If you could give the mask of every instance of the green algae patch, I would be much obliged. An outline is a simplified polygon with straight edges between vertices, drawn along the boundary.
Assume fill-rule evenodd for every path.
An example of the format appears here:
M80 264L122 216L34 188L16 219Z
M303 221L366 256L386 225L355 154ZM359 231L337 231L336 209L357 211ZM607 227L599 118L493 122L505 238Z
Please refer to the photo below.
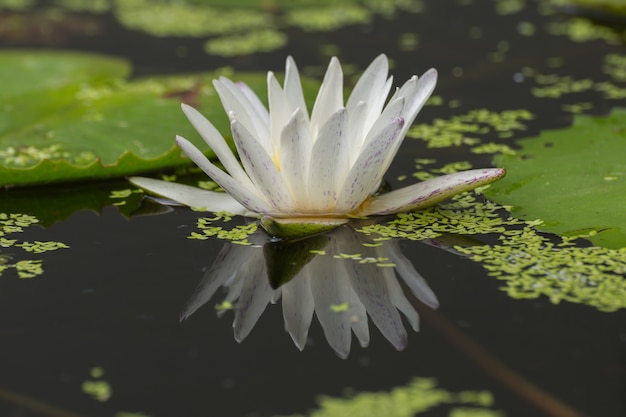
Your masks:
M517 131L522 131L526 129L525 122L534 118L532 113L524 109L508 110L496 112L485 109L476 109L462 115L458 115L448 119L436 119L430 124L417 124L409 129L407 136L425 141L429 148L437 148L465 146L471 147L474 153L490 153L502 151L509 153L514 152L505 145L499 145L491 143L483 143L483 138L488 135L496 135L501 138L511 137Z
M481 263L491 276L503 281L505 285L501 289L514 299L534 299L545 296L555 305L563 301L584 304L605 312L611 312L626 308L626 248L612 249L597 247L575 247L571 239L565 238L561 242L556 244L549 239L536 233L530 226L522 229L505 231L499 238L501 244L497 245L462 247L457 245L456 250L467 255L474 261Z
M30 215L19 213L4 213L0 212L0 248L20 248L26 252L38 254L46 252L69 248L70 247L61 242L49 241L37 241L31 242L14 239L12 235L23 232L26 229L40 222L36 217ZM43 261L38 259L19 260L13 263L14 256L5 254L0 250L0 276L7 270L12 269L16 272L19 278L33 278L43 274Z
M619 16L623 16L626 15L626 3L622 0L550 0L550 2L556 6L565 7L577 7L579 12L602 12Z
M246 224L238 224L229 228L222 226L226 223L232 221L232 214L225 212L219 212L213 217L202 217L197 220L197 225L198 230L191 233L187 238L198 240L207 240L212 237L224 240L228 240L234 243L244 245L252 245L247 239L258 229L258 224L254 222ZM214 224L215 222L222 225Z
M347 398L339 398L323 396L318 399L319 408L307 414L297 414L289 417L342 417L346 416L373 417L385 416L390 417L411 417L417 414L421 414L440 407L446 407L452 415L459 417L463 416L504 417L504 413L493 408L494 399L492 394L488 391L471 391L451 392L437 386L437 381L431 378L416 377L407 385L380 392L363 392L355 394Z
M82 384L81 388L83 393L100 402L106 402L113 394L111 386L108 382L102 379L104 375L104 370L99 367L95 367L90 370L90 375L91 379L85 380Z
M429 240L482 265L490 276L502 281L504 285L500 289L512 298L522 300L546 297L554 304L566 302L583 304L605 312L611 312L626 308L626 249L611 249L599 247L580 247L575 244L577 237L592 238L588 235L572 237L550 238L537 232L536 228L543 228L543 222L539 220L523 221L508 214L507 208L484 200L472 193L464 193L443 204L424 210L399 214L386 222L362 226L357 231L373 236L373 241L399 238L413 240ZM497 236L497 244L485 244L480 239L492 239Z
M507 167L507 176L486 191L487 197L501 204L512 206L512 214L523 219L540 218L545 222L539 227L543 230L565 236L587 235L594 244L609 248L618 248L626 246L626 217L624 213L624 197L626 193L626 160L623 155L626 144L626 109L617 109L609 117L576 116L574 124L568 128L543 132L540 136L518 141L522 148L517 155L501 155L496 158L496 164Z
M288 40L286 35L274 29L263 29L261 30L248 32L243 34L237 34L215 38L206 41L204 48L208 54L222 56L226 57L246 55L261 52L269 52L278 49L287 44Z

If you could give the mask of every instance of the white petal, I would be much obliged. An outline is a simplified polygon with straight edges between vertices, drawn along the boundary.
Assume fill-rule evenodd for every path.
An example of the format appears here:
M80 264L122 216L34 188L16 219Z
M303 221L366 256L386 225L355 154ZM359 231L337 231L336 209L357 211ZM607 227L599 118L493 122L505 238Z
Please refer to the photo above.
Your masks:
M319 131L326 122L330 116L343 107L343 76L341 67L337 57L332 57L319 91L311 115L311 135L315 141Z
M350 160L348 165L352 166L359 154L363 143L367 113L368 113L368 106L366 102L360 101L349 114L348 128L348 132L345 139L349 142L348 148Z
M351 338L350 316L348 311L334 311L333 307L341 306L349 302L351 298L351 289L346 277L345 271L336 260L327 255L314 258L309 265L315 272L316 277L311 277L310 284L314 301L316 314L329 344L341 358L346 358L350 352Z
M310 136L309 125L302 110L298 109L292 116L281 132L281 145L280 161L281 173L288 187L294 202L299 207L306 203L308 197L307 190L307 181L309 169L309 161L313 144Z
M298 69L293 59L290 55L286 61L286 68L284 86L284 92L293 110L300 108L308 124L309 121L309 117L302 89L301 81L299 75Z
M270 113L270 147L265 150L275 158L281 156L281 133L283 128L290 118L294 110L289 103L285 94L272 72L268 72L267 79L268 94Z
M192 144L184 138L177 136L177 141L178 145L188 157L222 188L236 200L250 211L257 213L265 213L272 212L271 207L264 198L258 195L256 190L249 189L243 184L238 182L214 165Z
M241 82L237 82L236 85L242 92L249 102L253 107L265 126L269 126L269 114L268 110L260 99L252 89L245 83Z
M244 126L237 120L231 121L231 128L238 152L247 173L252 181L277 211L282 212L290 212L293 208L293 204L285 183L281 175L273 161L263 148Z
M135 185L150 192L176 201L190 207L197 209L214 212L227 211L234 214L241 215L247 215L248 210L227 193L209 191L186 185L142 177L132 177L128 180Z
M267 278L267 274L263 260L263 251L258 249L255 253L261 253L255 263L256 268L247 276L239 297L235 306L235 318L233 323L234 331L234 336L237 342L243 341L250 332L266 308L273 296L275 292L271 287Z
M368 203L361 208L359 215L381 215L426 208L457 194L492 182L504 176L506 170L498 168L492 169L481 169L465 171L442 176L399 189L376 197L372 197Z
M437 79L437 71L431 68L422 75L417 81L413 91L409 96L405 96L406 102L402 115L406 122L405 130L408 130L417 115L432 93L436 85Z
M373 124L370 130L367 132L362 145L366 145L371 140L379 134L381 130L388 126L390 122L399 117L401 117L403 109L405 105L405 100L402 96L389 103L380 115Z
M222 247L210 269L204 275L200 283L186 304L180 316L181 321L186 319L194 313L199 308L208 302L215 293L218 288L234 278L238 273L238 271L254 251L259 249L248 246L236 245L229 242Z
M303 350L306 344L308 334L314 311L313 297L309 283L308 265L304 267L303 271L282 287L283 296L282 301L283 312L285 327L287 331L291 336L295 344L299 350Z
M354 87L346 103L346 109L351 113L361 100L369 104L380 98L380 94L386 82L388 71L388 61L386 55L382 54L375 58L361 76ZM382 97L384 103L386 95Z
M353 289L351 292L351 300L349 304L349 310L351 326L352 330L357 338L361 347L365 347L369 346L370 340L370 336L368 323L367 310L356 294Z
M248 99L241 89L234 83L230 80L221 76L219 80L214 80L213 84L220 98L226 113L234 113L236 118L263 143L269 142L269 126L262 116L257 113L254 106Z
M402 119L398 118L388 124L378 135L378 136L372 139L364 148L344 181L343 189L339 197L337 210L344 212L350 212L358 207L369 195L373 184L381 180L380 168L384 162L386 153L397 139L403 124Z
M332 115L320 130L318 140L314 143L311 154L308 177L308 199L315 211L326 212L335 209L338 192L348 171L349 166L348 143L344 138L347 131L347 113L345 109L341 109Z
M231 150L222 136L216 128L202 115L195 109L183 103L181 106L183 111L189 120L205 141L214 152L229 174L236 180L243 183L249 188L253 185Z
M381 272L379 267L372 263L362 263L351 261L347 267L352 287L367 311L372 320L382 333L394 346L397 350L401 350L406 347L408 337L397 309L393 305L389 296L385 282L381 277Z
M387 252L390 259L395 265L394 269L401 277L414 296L423 303L432 308L435 309L439 307L439 302L435 294L430 288L425 280L416 270L413 265L402 253L397 241L389 241L388 244L390 250Z
M406 316L414 331L419 331L419 317L415 309L407 299L395 276L395 274L391 268L384 268L389 270L389 272L384 274L384 277L392 304Z
M390 90L393 83L393 77L389 77L389 78L383 87L373 99L372 101L368 102L368 113L365 125L364 126L364 131L367 131L371 130L372 126L376 119L381 113L384 106ZM393 102L393 99L388 102Z

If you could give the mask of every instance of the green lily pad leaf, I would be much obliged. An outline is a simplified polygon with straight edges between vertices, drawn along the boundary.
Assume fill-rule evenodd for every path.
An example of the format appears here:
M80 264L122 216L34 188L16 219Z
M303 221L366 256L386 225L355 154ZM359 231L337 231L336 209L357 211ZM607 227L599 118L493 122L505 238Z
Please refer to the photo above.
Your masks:
M507 168L507 176L490 187L485 193L487 197L501 204L512 206L512 214L528 220L540 218L543 222L538 229L566 236L585 236L596 245L611 248L626 247L626 130L626 109L617 109L609 117L576 116L574 124L569 128L544 132L538 137L519 140L522 150L516 155L502 155L496 158L496 164Z
M174 135L179 134L186 137L202 149L207 147L181 112L180 102L185 102L196 107L212 121L221 132L229 132L228 120L211 82L220 73L208 73L169 77L157 77L128 81L124 79L130 72L129 66L124 60L88 54L23 51L0 53L0 76L3 81L0 92L0 185L27 185L115 177L169 168L189 163L174 144ZM241 74L236 77L258 91L263 91L266 77L260 74Z

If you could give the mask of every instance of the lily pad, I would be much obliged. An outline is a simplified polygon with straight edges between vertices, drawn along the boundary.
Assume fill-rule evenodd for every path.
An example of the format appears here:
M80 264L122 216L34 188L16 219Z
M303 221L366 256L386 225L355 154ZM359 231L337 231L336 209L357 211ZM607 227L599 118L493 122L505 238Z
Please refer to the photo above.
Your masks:
M544 221L538 229L566 236L585 236L596 245L611 248L626 247L626 139L626 109L617 109L609 117L576 116L573 126L563 129L543 132L539 137L524 139L518 142L523 149L515 155L501 155L496 158L496 164L507 168L507 176L490 187L485 193L487 197L501 204L512 206L512 214L523 219L540 219Z
M196 107L204 114L224 133L229 132L228 120L211 82L219 73L207 73L168 77L154 77L129 81L125 79L130 71L129 63L119 59L90 54L24 51L0 53L0 79L4 80L0 91L0 185L26 185L114 177L175 167L188 163L174 143L176 133L184 136L204 150L206 146L180 110L180 103L185 102ZM261 74L243 74L236 79L246 82L257 91L265 89L265 76Z

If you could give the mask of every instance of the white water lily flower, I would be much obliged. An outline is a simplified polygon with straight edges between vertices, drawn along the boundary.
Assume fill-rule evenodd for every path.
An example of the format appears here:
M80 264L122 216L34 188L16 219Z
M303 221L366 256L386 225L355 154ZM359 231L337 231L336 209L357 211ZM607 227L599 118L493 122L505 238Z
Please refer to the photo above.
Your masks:
M298 71L292 57L287 58L284 86L280 86L272 71L267 76L269 112L255 94L244 83L235 83L224 77L214 81L214 86L231 121L231 130L241 163L237 160L216 128L192 107L182 104L183 111L224 166L225 172L212 163L190 142L179 136L177 142L181 149L224 190L226 194L145 178L131 177L131 182L144 189L193 207L215 212L222 211L262 218L262 226L272 234L286 237L311 234L346 223L352 217L390 214L429 207L453 195L491 182L504 176L504 169L479 169L443 176L380 195L376 195L384 175L397 152L408 129L434 89L437 77L436 70L430 69L419 78L414 76L395 92L385 106L393 78L388 76L388 61L386 55L379 55L370 65L359 79L345 105L343 98L343 75L338 59L332 57L310 116L306 108Z

